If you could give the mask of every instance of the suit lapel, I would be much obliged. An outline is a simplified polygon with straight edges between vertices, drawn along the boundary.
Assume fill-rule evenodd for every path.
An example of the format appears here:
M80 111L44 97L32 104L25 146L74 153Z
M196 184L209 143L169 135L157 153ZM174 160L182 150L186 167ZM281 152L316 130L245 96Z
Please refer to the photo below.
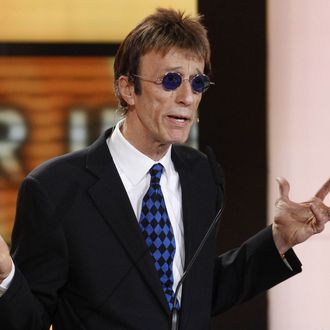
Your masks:
M201 207L200 202L202 198L199 194L199 178L193 168L194 166L194 161L186 159L181 155L175 147L173 147L172 157L175 167L179 174L182 193L182 206L184 229L185 253L185 270L188 265L203 237L204 231L201 226L201 220L203 220L203 216L201 213ZM189 316L192 312L192 305L194 301L192 298L196 286L201 285L200 281L201 279L194 277L193 267L184 282L182 293L182 307L180 313L180 329L185 329Z
M194 231L194 225L191 221L193 215L195 211L195 207L199 207L194 196L192 187L193 181L191 174L190 164L186 163L185 161L179 154L173 146L172 157L176 170L178 171L182 193L182 208L184 228L185 255L185 269L188 264L191 258L193 253L194 239L195 238Z
M92 173L98 177L98 181L89 189L89 193L97 208L116 235L118 239L130 257L133 265L135 265L155 295L165 311L169 314L169 308L157 273L154 266L153 261L142 235L134 212L131 206L128 196L113 162L105 140L107 135L112 134L110 129L104 136L99 138L90 148L87 159L87 167Z
M184 270L187 267L196 249L196 245L198 244L198 226L196 216L198 213L198 206L199 196L195 193L196 191L193 186L197 178L193 176L192 169L192 163L184 159L179 153L177 149L173 146L172 157L175 167L179 174L182 194L182 208L184 231L185 253L185 263ZM182 290L182 295L180 317L180 328L184 329L184 327L192 310L192 294L194 291L194 281L193 281L190 273L185 280Z

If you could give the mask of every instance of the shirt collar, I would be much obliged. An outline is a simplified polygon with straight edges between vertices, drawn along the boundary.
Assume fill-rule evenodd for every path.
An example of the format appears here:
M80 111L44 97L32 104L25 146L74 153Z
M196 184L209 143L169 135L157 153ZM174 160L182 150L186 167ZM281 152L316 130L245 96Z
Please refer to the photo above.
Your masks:
M124 119L118 122L111 136L107 141L110 152L117 168L119 168L125 175L130 182L134 185L140 182L149 171L152 166L157 163L161 163L164 168L164 174L169 173L171 167L173 166L171 158L171 145L166 153L160 160L156 162L147 156L142 153L127 141L121 132L120 128L123 123Z

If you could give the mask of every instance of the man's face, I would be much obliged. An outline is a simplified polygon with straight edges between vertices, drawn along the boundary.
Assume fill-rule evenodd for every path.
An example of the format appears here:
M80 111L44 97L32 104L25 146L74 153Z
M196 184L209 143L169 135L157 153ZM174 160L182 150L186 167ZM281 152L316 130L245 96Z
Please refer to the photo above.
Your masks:
M134 94L134 104L130 106L126 119L127 125L127 136L131 143L141 150L141 146L152 148L156 148L160 146L168 146L174 143L184 143L187 139L192 125L196 118L198 106L201 99L201 94L193 91L188 78L199 73L203 73L204 67L204 61L197 58L188 52L181 49L173 48L165 55L152 51L142 56L140 63L140 69L139 76L146 78L140 79L141 87L141 95ZM161 84L156 84L145 79L156 81L158 79L168 72L177 72L181 74L184 80L180 86L174 91L165 90Z

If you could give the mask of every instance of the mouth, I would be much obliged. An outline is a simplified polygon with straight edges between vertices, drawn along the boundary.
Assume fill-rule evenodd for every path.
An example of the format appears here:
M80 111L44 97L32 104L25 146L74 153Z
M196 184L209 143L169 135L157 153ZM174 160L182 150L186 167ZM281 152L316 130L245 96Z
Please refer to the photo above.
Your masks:
M172 121L174 121L178 123L185 123L190 121L191 120L190 117L182 115L168 115L168 118Z

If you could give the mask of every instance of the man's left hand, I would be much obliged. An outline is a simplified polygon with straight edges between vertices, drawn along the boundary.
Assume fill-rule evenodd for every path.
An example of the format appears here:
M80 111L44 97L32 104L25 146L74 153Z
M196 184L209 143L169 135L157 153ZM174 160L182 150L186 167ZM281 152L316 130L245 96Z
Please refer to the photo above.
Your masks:
M330 191L330 179L326 182L310 201L301 203L296 203L290 200L289 197L290 186L287 180L283 178L278 178L277 180L279 184L280 196L275 205L276 206L276 210L273 227L273 235L275 244L280 254L283 255L288 250L295 245L303 242L313 235L322 232L326 223L330 220L330 207L326 206L323 201Z

